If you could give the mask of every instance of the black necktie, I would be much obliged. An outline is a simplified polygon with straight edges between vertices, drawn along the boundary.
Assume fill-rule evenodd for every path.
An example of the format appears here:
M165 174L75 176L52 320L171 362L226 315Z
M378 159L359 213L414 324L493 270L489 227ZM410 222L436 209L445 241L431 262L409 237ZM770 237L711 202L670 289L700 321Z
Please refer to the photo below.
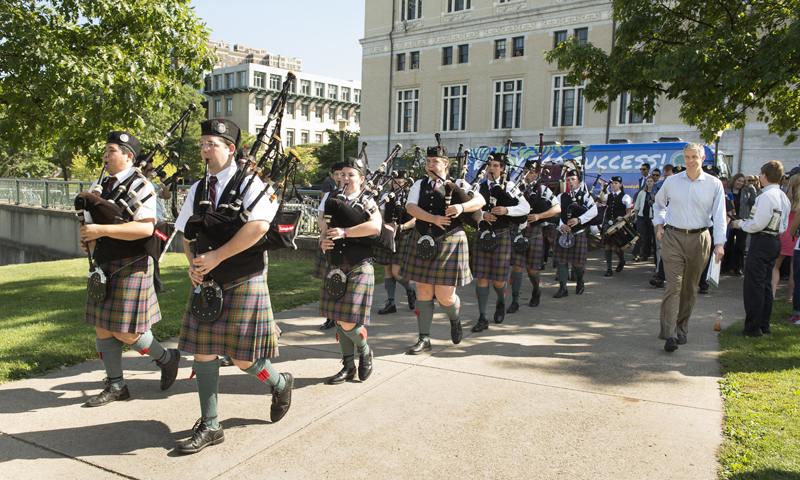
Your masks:
M216 203L216 186L218 181L216 176L211 175L209 182L209 199L211 202L211 211L214 212Z

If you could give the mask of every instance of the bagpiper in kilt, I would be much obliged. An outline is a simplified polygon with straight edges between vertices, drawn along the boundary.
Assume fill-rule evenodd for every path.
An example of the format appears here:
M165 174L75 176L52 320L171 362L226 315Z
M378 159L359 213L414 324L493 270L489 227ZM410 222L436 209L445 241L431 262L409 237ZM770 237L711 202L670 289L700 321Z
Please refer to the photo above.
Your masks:
M576 170L568 170L567 177L570 188L570 193L561 193L558 198L561 208L559 223L559 230L556 237L554 252L554 262L557 266L558 277L560 288L553 298L560 298L568 296L567 283L569 271L569 264L572 264L577 280L575 294L581 294L585 292L584 279L587 250L587 236L588 222L597 216L597 206L588 189L581 179L581 173ZM586 211L578 216L578 211ZM569 246L569 241L575 242Z
M456 344L460 343L463 335L459 314L460 300L455 291L457 286L465 285L472 280L469 268L468 243L458 216L466 212L474 212L480 209L486 201L479 194L465 203L450 205L445 189L446 173L450 163L446 147L439 145L427 148L426 170L428 177L416 181L409 191L406 207L409 213L417 219L414 235L404 263L399 271L402 276L417 282L418 298L415 313L417 317L419 337L417 343L409 349L408 354L416 355L431 349L430 335L434 308L433 297L437 298L440 306L447 314L450 321L451 340ZM433 239L433 258L423 259L425 252L419 242Z
M398 283L406 292L409 309L414 311L416 304L416 289L411 285L411 281L400 275L400 267L403 261L409 238L410 230L414 227L416 219L408 214L405 208L407 196L405 189L394 195L394 200L390 200L388 192L382 199L381 213L384 223L396 225L395 244L395 249L394 253L379 247L374 247L375 262L385 266L384 284L387 292L387 300L385 306L377 312L381 315L392 313L396 313L395 296L396 287ZM408 172L399 168L391 185L391 191L395 191L406 184L408 178Z
M605 257L607 266L606 277L613 276L612 265L612 248L619 260L618 264L616 267L616 272L621 272L626 264L624 253L606 234L610 226L624 219L626 220L632 213L633 202L630 196L625 193L621 176L613 176L611 179L611 192L607 192L605 186L598 197L600 201L607 204L603 217L601 228L601 243L604 247L605 251Z
M473 332L480 332L488 328L487 310L490 292L489 287L490 280L497 295L497 300L493 320L497 325L504 321L506 310L505 304L506 282L511 272L512 232L518 230L518 225L524 223L530 207L522 193L516 190L513 182L505 182L507 162L507 156L501 152L493 152L488 159L487 173L488 177L480 183L479 193L485 199L481 221L474 237L473 252L474 275L477 280L476 290L479 312L479 317L472 329ZM496 248L490 249L484 246L485 235L496 235ZM519 192L512 196L511 191Z
M154 259L146 253L145 242L153 235L156 216L156 201L153 187L132 164L141 151L139 140L128 132L113 131L108 133L103 159L108 176L92 185L92 190L97 184L102 200L121 198L126 190L133 193L142 186L129 205L141 204L134 212L130 221L120 224L102 224L87 211L83 212L85 224L80 227L80 247L87 252L93 250L94 261L107 277L106 297L99 302L87 297L85 321L95 327L97 351L106 372L105 387L102 392L88 400L84 405L88 407L103 406L113 401L131 398L123 376L122 351L125 344L142 355L150 355L161 369L160 389L166 390L173 384L178 372L180 353L175 349L165 349L153 336L150 329L161 317L153 283Z
M335 162L331 168L331 177L327 178L323 183L322 194L330 192L339 188L340 178L343 166L343 162ZM325 253L318 249L318 254L315 260L315 265L314 278L324 280L327 257ZM326 318L326 321L318 328L323 331L335 327L336 323L331 318ZM322 230L324 221L318 219L319 225L319 229Z
M369 323L374 285L374 270L372 264L372 248L358 239L379 233L384 224L373 200L363 206L367 212L374 208L367 220L353 226L343 227L345 220L333 215L325 215L329 197L333 192L328 192L322 197L318 214L321 226L320 247L327 255L326 272L320 295L320 314L336 322L336 338L341 351L343 368L327 380L327 384L340 384L353 379L357 373L361 382L368 380L373 370L373 353L368 344L366 327ZM348 157L344 163L341 175L344 195L349 203L358 201L366 172L366 163L359 158ZM344 295L338 298L333 293L334 289L329 284L342 274L346 275ZM355 365L355 348L359 352L359 366ZM360 211L356 217L362 218Z
M512 302L506 313L515 313L519 308L519 297L522 285L522 277L523 267L526 271L533 287L529 307L536 307L540 304L541 291L539 286L540 280L540 268L543 264L545 253L545 234L547 228L541 221L559 215L561 207L552 191L545 185L538 182L541 170L538 160L531 160L526 165L527 170L523 192L531 208L527 218L528 224L523 234L529 239L529 245L527 251L521 254L513 252L511 261L512 269L510 282L512 291Z
M252 203L265 186L254 173L250 189L243 191L252 176L235 161L236 148L240 138L238 126L225 118L201 122L201 155L206 164L208 176L192 185L176 222L175 228L185 233L188 225L194 228L209 218L205 215L239 198L250 213L246 223L237 228L234 220L220 215L235 234L231 239L212 249L213 235L216 230L204 229L197 233L196 248L184 237L184 251L189 261L189 276L195 289L190 295L182 325L179 347L194 355L192 370L196 378L201 417L195 424L192 437L178 444L177 452L185 454L195 453L210 445L224 442L224 433L217 417L220 355L228 356L238 368L269 386L272 394L270 418L273 423L281 420L290 407L294 379L290 373L278 373L269 359L278 355L278 338L280 332L273 319L265 273L266 264L262 239L268 230L277 210L277 203L266 195L256 205ZM222 313L216 320L199 319L191 309L195 295L204 295L203 286L213 278L222 290Z

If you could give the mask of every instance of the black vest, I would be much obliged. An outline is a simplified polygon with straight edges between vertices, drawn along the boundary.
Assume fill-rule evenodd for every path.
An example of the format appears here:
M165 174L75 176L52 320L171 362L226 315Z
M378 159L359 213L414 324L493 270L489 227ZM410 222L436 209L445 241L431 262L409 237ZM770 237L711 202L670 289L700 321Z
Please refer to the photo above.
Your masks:
M108 237L101 237L97 242L93 257L97 264L107 263L114 260L118 260L142 255L147 253L145 246L149 237L131 241L116 239ZM122 182L118 182L116 188L106 195L100 195L106 200L114 195ZM136 173L131 174L136 176Z
M493 207L491 203L491 198L489 186L489 182L485 181L480 184L479 188L479 192L483 197L487 203L481 208L485 212L489 212ZM499 230L508 228L510 225L509 217L506 215L498 215L496 221L492 225L494 229Z
M626 207L623 202L624 192L620 191L617 195L610 191L607 198L607 207L605 213L605 217L607 221L616 219L618 217L624 217L626 213Z
M444 184L440 185L435 191L428 178L421 181L418 206L424 210L434 215L445 216L445 191ZM418 219L416 223L416 228L419 233L423 235L430 233L435 236L440 236L446 232L439 226ZM445 231L449 232L461 226L461 222L456 218L451 218L451 222Z
M373 252L372 247L361 243L358 238L349 238L345 239L339 239L334 241L334 247L328 251L330 256L332 266L337 266L341 263L342 255L346 256L348 262L351 268L355 267L363 261L373 256ZM331 219L329 228L340 228L334 215Z
M576 203L582 206L588 207L585 202L583 197L584 193L582 189L575 193L578 194L574 198L572 194L561 194L560 197L561 210L560 217L562 223L567 224L569 217L568 215L569 207L572 203Z

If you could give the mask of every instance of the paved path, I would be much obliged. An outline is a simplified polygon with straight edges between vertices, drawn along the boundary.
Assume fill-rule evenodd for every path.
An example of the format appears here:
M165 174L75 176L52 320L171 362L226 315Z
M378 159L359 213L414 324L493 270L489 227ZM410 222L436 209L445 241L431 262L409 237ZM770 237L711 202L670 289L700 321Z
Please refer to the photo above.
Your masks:
M329 386L323 381L340 369L338 348L331 331L321 332L316 303L276 315L284 332L276 368L296 375L292 410L279 424L269 423L269 396L256 380L232 367L221 370L219 410L227 441L190 457L172 453L174 442L186 438L199 413L194 381L188 381L192 361L185 355L177 383L166 393L158 389L158 373L149 359L128 351L124 363L132 399L95 409L80 408L81 403L99 391L104 373L97 360L37 378L0 386L0 477L7 478L346 478L636 478L715 479L723 413L718 390L718 341L712 326L717 309L724 309L726 324L743 317L740 278L724 277L724 287L698 299L688 344L669 355L658 338L658 310L663 290L648 286L651 265L635 264L606 280L601 252L590 253L587 293L556 301L552 267L543 273L542 305L535 309L527 307L479 335L468 332L477 317L473 285L460 290L466 337L458 347L449 342L449 325L443 313L436 313L433 331L434 349L430 354L409 357L403 353L416 341L416 319L401 301L398 314L372 317L369 342L375 352L375 372L368 382ZM381 307L386 293L378 286L374 311Z

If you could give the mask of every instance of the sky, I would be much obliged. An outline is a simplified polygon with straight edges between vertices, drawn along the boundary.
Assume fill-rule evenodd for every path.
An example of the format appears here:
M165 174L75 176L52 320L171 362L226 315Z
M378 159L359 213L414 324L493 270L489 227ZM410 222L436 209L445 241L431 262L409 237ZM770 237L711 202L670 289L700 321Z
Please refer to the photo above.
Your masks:
M364 0L288 0L282 1L258 0L191 0L197 15L211 32L210 38L231 45L238 44L265 49L271 53L302 59L302 71L311 74L328 76L345 80L361 80L362 49L359 42L364 32Z

